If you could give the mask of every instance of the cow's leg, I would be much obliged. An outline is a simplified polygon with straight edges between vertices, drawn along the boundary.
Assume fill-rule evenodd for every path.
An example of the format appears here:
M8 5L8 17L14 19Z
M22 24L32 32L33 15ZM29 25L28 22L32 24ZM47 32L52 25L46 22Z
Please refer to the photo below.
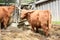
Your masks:
M5 21L4 24L4 29L6 29L7 25Z
M50 36L49 31L51 26L50 25L50 20L47 20L47 24L44 24L45 28L44 27L44 31L46 35L46 36Z
M1 29L5 28L4 27L3 22L1 22Z
M48 32L49 28L48 29L47 24L43 24L42 26L43 30L44 31L46 36L48 36Z
M48 36L50 36L50 34L48 32L50 31L51 27L51 20L47 20L47 30L46 28L47 31L46 35L48 33Z
M32 24L31 27L33 29L31 29L34 33L34 26Z
M8 18L4 18L4 29L6 29L7 28Z
M38 34L39 30L38 32L38 27L36 25L36 31Z
M48 30L49 30L47 26L44 30L46 36L48 36Z

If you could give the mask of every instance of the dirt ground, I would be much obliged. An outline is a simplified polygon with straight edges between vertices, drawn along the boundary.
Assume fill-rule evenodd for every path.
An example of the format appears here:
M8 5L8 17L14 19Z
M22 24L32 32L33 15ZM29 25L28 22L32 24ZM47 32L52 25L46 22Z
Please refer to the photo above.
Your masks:
M31 31L31 27L29 26L19 26L19 28L17 27L12 27L12 26L7 28L6 30L2 29L2 31L0 33L0 40L60 40L60 26L58 25L53 25L49 32L50 36L48 37L44 36L44 34L42 30L43 29L39 29L39 33L36 33Z

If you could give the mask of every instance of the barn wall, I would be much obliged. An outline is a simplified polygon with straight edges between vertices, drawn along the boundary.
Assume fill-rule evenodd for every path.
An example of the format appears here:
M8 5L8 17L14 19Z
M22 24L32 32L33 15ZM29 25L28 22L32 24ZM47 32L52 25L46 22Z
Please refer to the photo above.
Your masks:
M59 12L60 8L60 0L56 0L54 1L49 1L44 3L38 4L36 6L36 10L48 10L46 9L51 10L52 17L52 21L60 21L60 10Z

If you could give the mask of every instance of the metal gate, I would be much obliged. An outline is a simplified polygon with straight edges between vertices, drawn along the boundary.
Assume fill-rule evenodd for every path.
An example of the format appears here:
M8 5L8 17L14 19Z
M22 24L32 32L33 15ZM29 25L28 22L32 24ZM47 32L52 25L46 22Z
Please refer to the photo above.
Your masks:
M21 0L14 0L15 2L15 9L13 17L13 23L10 25L17 27L17 26L20 21L20 17L21 5Z

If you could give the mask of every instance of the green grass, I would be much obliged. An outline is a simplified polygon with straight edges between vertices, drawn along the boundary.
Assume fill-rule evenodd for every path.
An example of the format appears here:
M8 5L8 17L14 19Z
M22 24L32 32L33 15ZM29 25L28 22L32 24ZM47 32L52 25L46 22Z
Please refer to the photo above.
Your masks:
M60 21L53 21L52 24L60 24Z
M13 0L11 0L7 2L11 3L15 3L15 1ZM0 0L0 3L5 3L5 1L4 0Z

